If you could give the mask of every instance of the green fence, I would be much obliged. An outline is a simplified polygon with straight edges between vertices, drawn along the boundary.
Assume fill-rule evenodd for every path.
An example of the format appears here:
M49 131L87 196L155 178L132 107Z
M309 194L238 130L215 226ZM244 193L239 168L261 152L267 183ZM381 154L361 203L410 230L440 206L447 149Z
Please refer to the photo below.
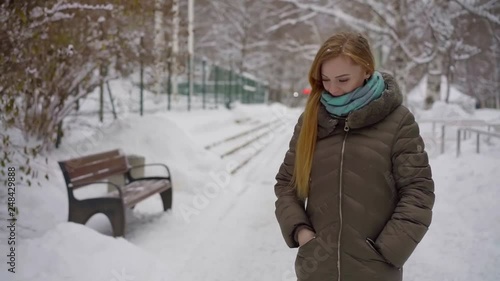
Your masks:
M265 83L256 79L248 74L242 74L227 68L222 67L215 64L211 64L202 59L196 59L194 63L193 80L193 92L190 100L197 104L201 103L202 108L218 107L220 104L229 107L235 100L245 104L258 103L263 103L267 102L268 85ZM188 96L189 92L189 81L187 73L184 73L178 77L178 91L179 95Z

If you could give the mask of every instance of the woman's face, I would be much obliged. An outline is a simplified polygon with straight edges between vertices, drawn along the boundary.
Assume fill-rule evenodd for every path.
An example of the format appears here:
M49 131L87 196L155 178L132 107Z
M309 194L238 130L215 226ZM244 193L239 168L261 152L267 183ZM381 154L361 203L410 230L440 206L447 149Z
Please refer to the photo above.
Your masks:
M369 77L369 75L361 66L357 64L349 57L342 55L341 56L331 59L323 63L321 67L321 77L325 90L334 96L340 96L350 92L363 85L365 79Z

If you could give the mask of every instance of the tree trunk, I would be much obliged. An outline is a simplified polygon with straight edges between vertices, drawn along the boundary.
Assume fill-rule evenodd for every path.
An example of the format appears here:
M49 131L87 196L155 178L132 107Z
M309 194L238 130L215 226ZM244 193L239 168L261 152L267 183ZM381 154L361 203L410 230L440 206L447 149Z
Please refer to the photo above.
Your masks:
M403 51L401 46L396 45L391 60L394 61L394 73L395 79L398 85L403 96L403 105L408 106L406 79L407 77L406 67L408 63L408 58ZM399 38L404 38L400 35L404 34L406 25L403 16L406 15L406 4L402 1L396 1L394 2L396 14L395 20L396 22L395 26L398 27ZM394 44L398 44L396 41Z
M487 100L483 98L480 98L480 104L481 108L486 108L487 106Z
M495 62L495 76L494 80L495 80L496 87L494 87L494 90L496 90L496 109L500 109L500 46L499 42L495 39L493 41L493 47L494 53L496 57Z
M449 104L449 100L451 91L451 84L453 81L454 74L454 70L452 64L452 60L451 53L448 53L446 64L447 73L446 74L446 93L445 102Z
M155 30L154 48L155 56L155 91L157 99L158 100L162 91L162 81L164 78L164 66L163 61L164 49L165 33L163 21L164 15L163 11L165 6L165 0L155 0L155 16L154 14Z
M178 59L177 61L179 50L179 41L178 37L179 31L179 20L180 22L179 13L179 0L173 0L172 8L173 18L172 24L173 24L172 37L172 41L171 64L171 82L172 96L175 102L178 98L178 88L177 75L179 66L178 65Z
M191 108L191 96L194 95L194 88L193 90L194 82L194 25L194 0L188 0L188 54L189 58L188 69L188 79L189 83L188 100L188 112Z
M446 92L446 96L445 101L447 103L449 103L449 101L451 90L451 84L450 86L451 80L449 76L447 76Z
M433 103L440 100L441 82L441 77L443 73L442 68L442 63L443 61L442 56L439 52L433 61L430 62L428 69L427 76L428 76L427 83L427 87L425 103L425 109L430 109Z

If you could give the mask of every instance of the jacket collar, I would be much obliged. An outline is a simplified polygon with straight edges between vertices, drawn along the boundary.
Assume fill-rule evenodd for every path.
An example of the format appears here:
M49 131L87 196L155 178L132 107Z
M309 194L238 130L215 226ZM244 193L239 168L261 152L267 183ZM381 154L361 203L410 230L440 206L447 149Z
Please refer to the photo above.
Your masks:
M383 120L402 104L403 97L395 80L390 74L382 73L382 75L386 84L386 88L382 94L381 97L371 102L364 107L350 113L346 119L350 128L353 129L358 129L370 126ZM332 117L327 111L324 105L320 103L320 106L318 114L318 138L326 137L332 133L339 122L341 118Z

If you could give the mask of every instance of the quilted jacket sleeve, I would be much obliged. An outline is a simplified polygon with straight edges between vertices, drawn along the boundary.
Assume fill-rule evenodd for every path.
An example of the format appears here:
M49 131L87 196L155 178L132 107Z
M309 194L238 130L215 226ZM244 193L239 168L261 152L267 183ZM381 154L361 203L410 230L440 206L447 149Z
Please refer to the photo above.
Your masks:
M312 229L310 222L304 208L304 201L299 199L296 194L296 189L290 186L289 184L291 180L295 163L295 147L299 135L302 122L302 114L295 127L293 135L289 145L289 150L286 152L284 160L280 167L277 175L276 176L275 193L277 197L275 214L276 216L286 243L291 248L297 248L299 245L295 239L295 232L297 228L302 226Z
M424 149L424 143L420 135L418 126L411 112L407 111L399 126L392 149L392 172L396 187L398 189L399 201L392 216L375 242L375 246L386 259L396 267L401 268L415 249L426 233L431 222L433 205L435 200L433 180L427 154Z

